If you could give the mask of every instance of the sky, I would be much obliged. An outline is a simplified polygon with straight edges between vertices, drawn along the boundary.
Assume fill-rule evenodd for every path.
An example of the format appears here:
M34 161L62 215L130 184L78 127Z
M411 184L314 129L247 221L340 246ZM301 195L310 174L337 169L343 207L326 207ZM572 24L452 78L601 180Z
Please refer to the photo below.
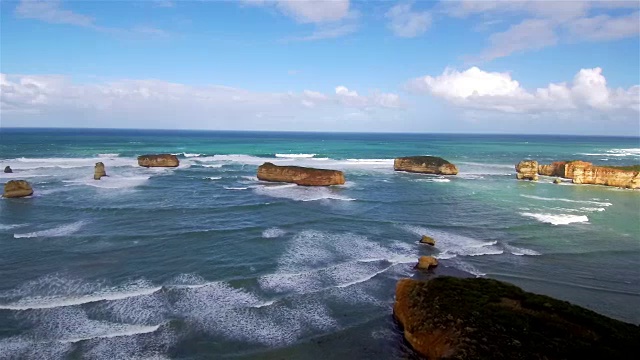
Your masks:
M62 127L357 132L492 133L608 135L640 135L640 1L479 1L241 0L237 1L175 0L120 1L99 0L1 0L0 9L0 127Z

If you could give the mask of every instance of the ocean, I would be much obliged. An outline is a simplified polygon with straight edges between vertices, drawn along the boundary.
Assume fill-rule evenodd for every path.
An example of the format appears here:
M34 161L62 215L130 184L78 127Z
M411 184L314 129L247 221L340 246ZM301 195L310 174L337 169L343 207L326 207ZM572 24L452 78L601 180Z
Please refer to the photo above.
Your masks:
M554 179L542 177L538 182L516 181L514 164L528 158L544 162L579 159L607 165L640 164L640 140L636 137L601 137L505 135L311 133L54 129L0 129L0 167L11 166L13 174L0 173L0 180L27 179L36 191L31 198L0 200L0 359L327 359L411 359L391 316L396 280L414 276L413 266L420 255L434 255L441 261L437 272L493 278L515 284L527 290L560 298L623 321L640 324L640 192L600 186L551 183ZM343 187L315 188L257 181L256 167L264 162L344 170L347 182ZM438 155L459 166L458 176L437 176L393 172L393 158L414 155ZM177 168L144 168L137 166L136 156L151 153L177 153L182 164ZM108 176L95 182L92 169L97 161L104 162ZM424 233L436 239L435 248L417 243Z

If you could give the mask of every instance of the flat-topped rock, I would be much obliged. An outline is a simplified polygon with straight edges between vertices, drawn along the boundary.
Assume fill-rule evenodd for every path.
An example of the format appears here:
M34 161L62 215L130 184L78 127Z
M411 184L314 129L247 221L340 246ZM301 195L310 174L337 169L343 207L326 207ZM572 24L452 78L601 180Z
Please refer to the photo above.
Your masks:
M432 256L420 256L420 257L416 266L414 267L417 269L423 270L427 270L438 266L438 262L436 258Z
M567 162L561 161L546 165L542 164L538 166L538 174L548 176L555 176L570 179L576 184L589 184L611 186L623 188L636 189L640 188L640 166L596 166L589 162L576 160Z
M435 241L432 237L425 235L424 234L421 238L420 243L427 244L433 246L435 246Z
M534 160L523 160L518 163L515 167L517 172L516 177L520 180L529 180L536 181L539 179L538 172L538 162Z
M558 161L558 162L554 162L550 164L539 164L538 169L538 174L546 176L554 176L563 177L564 175L566 161Z
M343 172L335 170L320 169L295 166L279 166L268 162L258 167L257 176L259 180L274 182L285 182L305 186L320 186L341 185L345 183L345 178Z
M403 330L404 337L414 350L428 359L580 359L635 359L640 352L640 327L609 318L578 306L546 296L526 292L516 286L491 279L470 278L437 277L426 282L410 279L402 279L397 282L393 314Z
M100 180L102 176L107 176L106 173L104 164L101 162L99 162L95 164L94 173L94 180Z
M143 155L138 157L138 162L139 166L148 167L175 167L179 166L179 160L176 155L170 154L150 154L148 155Z
M431 174L450 175L455 175L459 172L456 166L443 158L432 156L412 156L408 157L402 157L394 159L394 171L403 171L407 172Z
M29 196L33 194L33 190L31 186L27 181L23 180L9 180L4 186L3 197L8 198L17 198Z

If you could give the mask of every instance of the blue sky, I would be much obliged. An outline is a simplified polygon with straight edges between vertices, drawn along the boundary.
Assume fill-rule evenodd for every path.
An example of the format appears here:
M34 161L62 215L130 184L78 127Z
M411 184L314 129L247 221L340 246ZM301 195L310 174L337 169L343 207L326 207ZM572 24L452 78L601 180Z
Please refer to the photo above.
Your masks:
M599 1L381 1L377 2L280 0L268 1L4 1L0 2L1 126L42 126L341 131L380 131L613 134L640 135L639 115L640 107L640 2Z

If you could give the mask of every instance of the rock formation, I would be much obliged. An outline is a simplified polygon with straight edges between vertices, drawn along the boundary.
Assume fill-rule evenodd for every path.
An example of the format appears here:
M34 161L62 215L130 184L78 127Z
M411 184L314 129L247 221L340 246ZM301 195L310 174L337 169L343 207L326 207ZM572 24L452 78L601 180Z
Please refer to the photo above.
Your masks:
M637 166L623 167L596 166L589 162L575 160L577 161L560 162L556 162L546 165L542 164L538 166L538 174L548 176L553 176L571 179L574 184L590 184L611 186L634 189L640 188L640 170ZM531 175L531 168L526 167L527 174ZM528 161L521 161L516 168L522 164ZM518 178L522 178L519 171ZM557 178L555 184L560 182Z
M13 172L10 166L6 166L4 170L4 173L13 173Z
M554 179L553 183L556 184L561 184L562 182L560 178L555 178L557 179Z
M539 177L538 176L538 162L534 160L523 160L518 163L515 168L517 172L517 179L522 180L528 180L537 181Z
M426 282L410 279L401 279L397 284L393 313L402 329L406 340L416 352L429 359L633 359L640 353L640 327L609 318L567 302L526 292L515 286L495 280L480 278L468 278L438 277Z
M449 175L456 175L458 171L457 167L443 158L431 156L413 156L409 157L396 158L394 161L394 171L401 171L417 173Z
M268 162L258 167L257 176L259 180L275 182L282 182L293 183L304 186L318 186L341 185L345 183L345 178L343 172L335 170L330 170L293 166L278 166Z
M94 180L100 180L101 177L106 176L107 176L106 173L104 165L102 162L99 162L95 164L94 176Z
M437 259L432 256L421 256L418 261L418 263L415 267L416 269L427 270L435 267L439 265Z
M563 161L558 161L560 162L554 162L550 164L545 165L541 163L538 167L538 173L539 175L550 176L554 176L563 177L564 175L564 165L567 163Z
M420 241L420 243L429 244L427 245L435 246L435 240L432 238L426 235L423 235Z
M157 154L155 155L143 155L138 157L138 162L139 166L148 167L175 167L179 166L179 161L176 155L168 154Z
M9 180L4 186L4 190L3 197L8 198L16 198L29 196L33 194L33 190L31 186L27 181L23 180Z

